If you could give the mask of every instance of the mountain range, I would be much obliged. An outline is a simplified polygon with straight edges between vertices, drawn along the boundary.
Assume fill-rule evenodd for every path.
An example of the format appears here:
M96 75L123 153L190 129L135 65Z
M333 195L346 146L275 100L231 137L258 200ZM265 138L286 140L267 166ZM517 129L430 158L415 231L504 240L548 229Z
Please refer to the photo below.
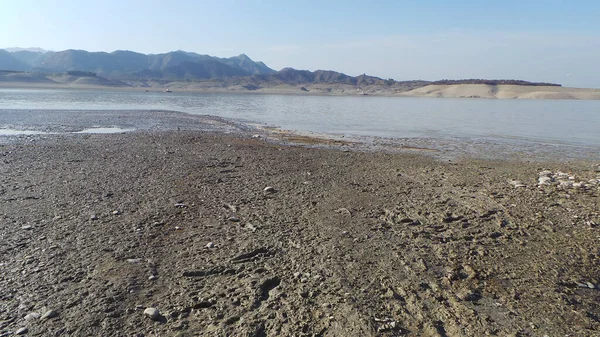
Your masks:
M56 52L48 52L37 50L14 48L12 52L0 49L0 70L39 72L40 73L63 73L69 71L83 71L92 72L100 76L112 79L141 78L150 78L180 80L196 80L235 77L236 76L250 76L256 74L271 74L276 72L261 62L256 62L243 54L228 58L221 58L182 51L177 51L160 54L144 54L120 50L109 53L103 52L90 52L82 50L67 50Z
M330 70L320 70L312 71L287 68L276 71L262 62L253 60L244 54L227 58L222 58L178 50L160 54L145 54L124 50L118 50L110 53L104 52L90 52L83 50L46 51L39 48L9 48L0 50L0 82L18 82L71 83L75 81L81 83L117 86L146 87L158 84L163 85L173 82L205 83L208 81L219 82L221 87L236 86L249 90L255 90L261 87L279 85L339 85L356 88L360 92L366 87L386 87L398 92L410 90L432 84L485 84L489 85L512 84L524 86L539 85L556 85L549 83L535 83L517 80L480 80L476 79L453 81L444 80L435 82L425 81L398 81L365 75L353 76Z

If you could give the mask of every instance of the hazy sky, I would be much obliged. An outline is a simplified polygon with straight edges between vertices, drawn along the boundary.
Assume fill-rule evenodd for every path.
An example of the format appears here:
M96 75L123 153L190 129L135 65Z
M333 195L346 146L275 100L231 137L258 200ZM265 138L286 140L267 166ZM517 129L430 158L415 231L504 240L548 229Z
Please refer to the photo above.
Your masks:
M216 1L166 0L0 0L0 47L39 47L50 50L81 49L92 51L110 51L124 49L147 53L160 53L175 50L183 50L223 57L245 53L255 60L261 60L274 69L290 66L299 69L331 69L354 75L365 73L385 78L407 79L510 78L561 83L567 86L600 87L600 0L463 0L377 1L373 0L315 1L308 0L252 1L220 0Z

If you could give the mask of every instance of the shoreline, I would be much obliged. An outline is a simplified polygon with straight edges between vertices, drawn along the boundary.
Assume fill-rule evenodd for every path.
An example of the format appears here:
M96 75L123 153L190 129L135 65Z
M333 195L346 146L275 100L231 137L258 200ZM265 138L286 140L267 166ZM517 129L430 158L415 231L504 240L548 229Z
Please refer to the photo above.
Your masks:
M443 160L455 160L461 158L486 159L504 159L545 162L543 161L600 160L599 146L555 142L551 143L525 139L504 138L430 137L392 138L374 136L344 135L286 130L276 127L246 122L228 118L206 115L196 115L175 111L153 110L21 110L0 110L0 118L6 122L2 127L7 135L0 135L0 143L5 143L12 139L31 139L69 135L81 132L93 134L95 129L108 129L102 133L119 133L120 129L132 132L164 132L177 130L186 131L214 131L251 136L280 145L295 145L351 151L395 153L420 153Z
M325 148L349 151L426 154L432 157L445 160L455 160L461 158L484 159L496 160L506 158L513 160L534 161L542 162L546 161L595 160L600 161L600 147L591 145L551 142L516 138L482 137L425 137L393 138L373 136L322 133L287 130L272 126L247 122L229 118L207 115L196 115L178 111L156 110L53 110L49 109L19 110L0 110L0 118L5 122L0 127L6 130L9 135L0 135L0 142L5 142L10 139L64 136L83 131L92 133L94 128L122 129L134 132L163 132L179 130L184 131L214 131L251 136L277 144L284 145L288 144L319 148ZM15 134L18 130L28 132L38 132L38 134L22 135Z
M152 93L164 92L167 87L174 92L187 93L220 93L243 94L286 95L322 96L385 97L415 97L438 98L483 99L528 99L571 100L600 100L600 89L584 88L528 86L506 85L471 85L467 84L457 85L431 85L408 91L396 91L390 88L374 86L361 88L348 85L328 85L324 84L306 85L282 85L265 87L255 90L248 90L238 85L223 87L217 84L203 83L190 84L183 82L173 82L160 87L129 87L90 85L51 84L35 83L9 82L0 82L0 89L22 89L71 90L91 90L130 91L143 92L148 89ZM308 88L306 91L300 88Z

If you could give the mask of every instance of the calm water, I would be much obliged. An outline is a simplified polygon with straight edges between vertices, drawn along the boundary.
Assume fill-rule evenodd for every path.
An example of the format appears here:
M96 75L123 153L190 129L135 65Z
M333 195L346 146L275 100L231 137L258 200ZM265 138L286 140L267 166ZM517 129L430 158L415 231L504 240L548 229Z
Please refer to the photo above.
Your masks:
M193 93L131 92L55 90L24 90L0 89L0 109L54 109L111 110L154 109L179 111L193 114L212 115L274 126L296 131L398 138L417 137L457 137L475 139L514 139L545 143L600 146L600 101L447 99L384 97L343 97Z

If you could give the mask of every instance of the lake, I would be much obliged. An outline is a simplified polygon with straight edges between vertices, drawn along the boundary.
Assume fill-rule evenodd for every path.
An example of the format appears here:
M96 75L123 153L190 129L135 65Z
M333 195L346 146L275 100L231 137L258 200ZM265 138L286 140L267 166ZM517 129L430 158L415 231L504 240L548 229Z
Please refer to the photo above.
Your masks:
M0 109L21 110L47 109L56 110L167 110L203 115L213 115L252 123L265 124L288 130L304 132L397 138L441 138L454 137L484 140L519 140L537 143L600 147L600 101L548 100L438 99L434 98L310 96L212 93L177 93L121 91L0 89ZM0 128L4 127L0 119Z

